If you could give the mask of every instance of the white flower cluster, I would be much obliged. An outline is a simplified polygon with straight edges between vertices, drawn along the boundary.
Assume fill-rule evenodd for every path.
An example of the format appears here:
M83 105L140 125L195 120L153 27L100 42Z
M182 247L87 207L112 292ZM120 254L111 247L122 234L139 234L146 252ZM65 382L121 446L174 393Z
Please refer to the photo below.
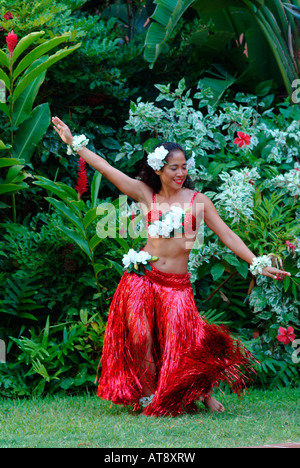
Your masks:
M160 236L169 237L172 232L176 229L178 229L181 227L183 218L185 211L180 207L176 206L172 206L170 210L164 216L162 220L155 221L149 225L148 229L148 233L150 237L157 238Z
M224 182L219 188L220 193L214 196L214 199L219 200L216 204L216 208L221 208L226 218L232 218L234 222L240 222L240 215L242 214L250 219L253 219L253 213L252 209L254 205L253 197L255 190L254 184L256 179L261 177L254 166L252 169L244 168L240 171L232 170L231 173L222 172L219 176Z
M79 151L81 151L84 146L87 146L88 142L89 144L89 139L87 139L85 135L81 134L83 135L75 135L73 138L72 146L68 145L67 150L67 154L70 155L74 154Z
M163 167L165 163L164 158L168 155L169 151L162 146L160 146L153 151L155 152L150 153L147 158L147 162L150 167L151 167L155 170L159 170Z
M140 251L140 252L133 250L135 249L130 249L127 254L124 255L122 261L125 268L126 269L131 265L137 268L138 264L142 264L146 265L147 263L152 257L149 253L145 251Z
M264 256L257 257L252 261L252 265L250 265L249 269L253 275L263 274L262 273L263 269L267 266L271 267L272 266L272 262L271 258L267 255L262 255Z

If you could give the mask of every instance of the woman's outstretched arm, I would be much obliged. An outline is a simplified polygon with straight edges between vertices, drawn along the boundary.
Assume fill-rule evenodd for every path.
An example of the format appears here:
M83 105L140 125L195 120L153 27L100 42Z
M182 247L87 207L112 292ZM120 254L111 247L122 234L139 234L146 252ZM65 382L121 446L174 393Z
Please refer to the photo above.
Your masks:
M127 195L136 201L145 202L146 198L146 193L152 190L143 182L132 178L110 165L105 159L84 147L77 154L87 162L91 166L99 172L111 182L123 193ZM53 117L52 122L55 130L61 138L66 144L71 146L73 141L72 133L67 125L57 117Z
M199 202L204 203L204 221L208 228L212 230L229 249L239 257L251 265L256 256L246 245L239 236L232 231L229 227L221 218L211 200L205 194L199 194ZM272 267L267 266L263 270L263 275L276 279L277 275L292 275L288 272Z

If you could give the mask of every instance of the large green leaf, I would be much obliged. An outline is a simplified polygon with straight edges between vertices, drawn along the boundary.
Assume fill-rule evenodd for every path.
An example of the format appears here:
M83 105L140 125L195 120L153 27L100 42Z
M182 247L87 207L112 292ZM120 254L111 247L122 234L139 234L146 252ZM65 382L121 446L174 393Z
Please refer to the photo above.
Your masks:
M10 111L8 106L4 103L0 103L0 110L2 110L7 116L8 117L10 118Z
M15 165L20 165L21 162L24 162L24 160L21 161L17 159L11 158L0 158L0 168L7 167Z
M48 103L44 103L36 107L29 118L23 122L16 133L14 138L13 155L16 158L23 158L27 162L29 161L33 153L36 146L40 141L46 132L50 122L51 118L50 111Z
M18 65L15 70L13 74L13 78L14 80L27 68L34 62L39 58L44 55L52 49L60 44L66 41L70 34L65 34L59 37L56 37L36 47L23 58Z
M10 90L11 86L10 83L10 79L8 75L2 70L0 68L0 81L1 79L4 83L6 87L6 88Z
M85 229L98 217L97 212L97 207L90 209L85 215L83 221L83 223L85 227Z
M44 81L46 75L46 71L45 71L32 81L30 85L25 89L16 102L13 109L13 121L15 126L19 126L25 120L29 117L32 111L33 105L34 102L40 87ZM43 57L38 60L28 69L26 73L28 73L40 64L47 60L47 57Z
M163 44L168 40L180 18L187 9L195 0L156 0L155 2L157 6L151 18L152 22L148 30L145 43L145 50L144 55L145 59L153 65L161 51Z
M9 59L7 55L4 51L0 50L0 65L2 66L6 66L9 70L10 68L10 64Z
M72 188L63 183L59 182L54 182L42 176L35 176L35 178L39 181L33 181L33 184L40 186L51 192L52 192L57 195L62 199L64 200L68 198L70 198L73 200L78 200L78 195L75 189Z
M102 175L100 172L96 171L95 171L92 182L91 187L91 198L92 208L95 208L100 188L101 181L102 177Z
M51 197L46 197L45 199L50 203L68 219L76 226L79 231L81 236L85 239L85 232L83 224L80 217L76 215L77 214L63 202L55 199Z
M24 182L20 182L22 183L14 184L4 184L6 183L0 184L0 195L4 194L9 193L11 194L20 190L28 187L28 184Z
M1 139L0 141L0 150L6 150L10 148L12 147L9 145L5 145L3 141Z
M199 81L199 87L204 88L210 88L211 92L212 92L213 96L210 102L210 105L216 105L219 101L226 90L235 83L236 79L234 78L233 78L229 80L222 80L210 78L205 77Z
M223 264L219 263L214 265L213 265L210 271L213 277L214 282L215 281L220 278L225 270L225 268Z
M32 71L23 77L19 82L14 91L13 96L13 104L17 100L20 95L32 81L36 78L43 72L60 60L64 58L71 53L78 49L82 45L80 43L72 47L61 50L57 52L53 55L49 57L46 61L37 67Z
M27 176L22 172L21 172L24 166L20 164L16 165L14 165L10 167L6 176L5 183L18 183L23 181Z
M17 44L14 50L12 59L13 63L14 63L19 56L34 42L41 37L44 33L44 31L39 31L41 32L34 32L27 35L22 38Z
M11 193L9 194L16 192L21 189L29 187L27 183L23 182L27 175L22 172L23 166L23 165L18 164L14 164L14 165L10 167L6 176L4 183L0 184L0 194Z
M77 233L73 230L65 226L58 226L58 230L59 228L69 239L74 241L86 254L92 261L92 256L90 251L89 248L88 242L84 239Z
M90 239L89 245L90 243L90 247L92 251L96 248L99 243L102 242L103 239L96 234Z

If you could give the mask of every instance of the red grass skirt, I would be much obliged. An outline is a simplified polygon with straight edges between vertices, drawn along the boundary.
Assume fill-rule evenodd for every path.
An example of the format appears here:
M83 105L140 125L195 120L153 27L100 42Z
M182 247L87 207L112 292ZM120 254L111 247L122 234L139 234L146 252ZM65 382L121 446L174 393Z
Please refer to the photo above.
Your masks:
M103 348L101 377L98 384L97 395L116 404L130 405L135 403L135 409L139 408L139 399L145 395L147 389L151 388L155 395L151 403L143 410L143 414L151 416L176 416L194 407L192 403L201 396L205 396L222 381L227 382L233 391L239 395L246 387L246 383L257 362L238 340L231 336L227 328L207 323L205 319L200 315L195 302L189 274L173 274L162 272L152 265L152 271L145 270L145 276L124 272L111 303Z

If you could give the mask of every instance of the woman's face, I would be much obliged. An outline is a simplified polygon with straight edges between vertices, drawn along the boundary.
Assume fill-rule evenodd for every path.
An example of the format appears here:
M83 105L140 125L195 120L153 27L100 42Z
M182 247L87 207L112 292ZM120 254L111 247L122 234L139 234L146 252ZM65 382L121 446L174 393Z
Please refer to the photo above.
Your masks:
M154 171L159 175L161 180L161 184L169 187L176 188L174 187L181 188L187 176L187 162L184 153L180 150L175 150L167 156L167 162L164 166L160 171Z

